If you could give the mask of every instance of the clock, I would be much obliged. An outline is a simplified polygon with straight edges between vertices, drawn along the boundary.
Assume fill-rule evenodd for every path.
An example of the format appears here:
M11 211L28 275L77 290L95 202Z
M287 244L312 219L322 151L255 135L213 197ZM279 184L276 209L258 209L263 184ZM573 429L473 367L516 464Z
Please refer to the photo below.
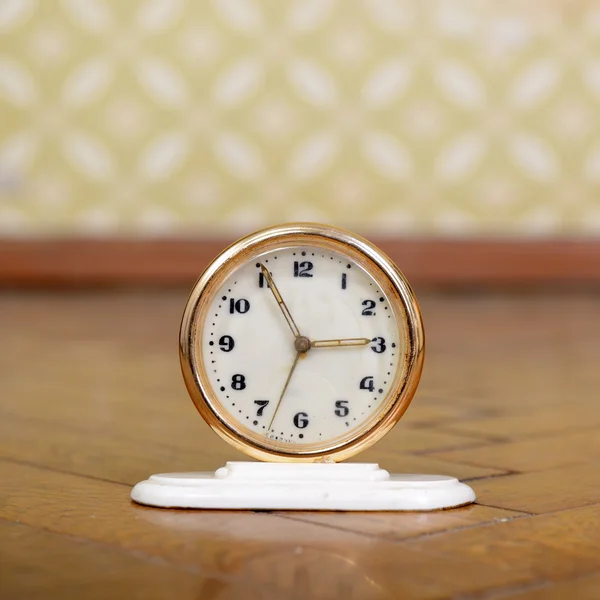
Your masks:
M418 304L411 287L394 262L370 242L343 229L325 225L297 223L263 229L237 241L218 256L197 280L185 307L180 332L180 360L186 387L201 416L219 436L249 456L268 462L339 462L365 449L385 435L400 419L414 396L422 370L424 354L424 330Z

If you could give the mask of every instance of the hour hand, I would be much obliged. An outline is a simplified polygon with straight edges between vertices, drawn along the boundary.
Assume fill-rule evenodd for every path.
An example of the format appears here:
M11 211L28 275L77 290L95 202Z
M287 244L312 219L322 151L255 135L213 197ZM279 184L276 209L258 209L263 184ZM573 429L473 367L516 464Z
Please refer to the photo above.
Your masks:
M362 346L370 344L372 340L368 338L347 338L343 339L317 340L311 342L311 347L316 348L343 347L356 346Z
M271 291L277 302L292 332L296 338L299 338L301 334L292 317L270 273L264 264L260 263L260 267L263 275L267 283L268 287Z

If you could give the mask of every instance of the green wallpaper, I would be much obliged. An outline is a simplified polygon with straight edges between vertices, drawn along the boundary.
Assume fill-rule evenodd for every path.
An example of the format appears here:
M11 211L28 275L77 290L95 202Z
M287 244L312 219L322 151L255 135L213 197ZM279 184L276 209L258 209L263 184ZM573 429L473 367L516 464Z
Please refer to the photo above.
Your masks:
M310 220L337 223L367 232L449 235L598 235L600 231L600 1L546 2L343 0L225 0L209 2L174 0L0 0L0 235L207 235L240 232L281 221Z

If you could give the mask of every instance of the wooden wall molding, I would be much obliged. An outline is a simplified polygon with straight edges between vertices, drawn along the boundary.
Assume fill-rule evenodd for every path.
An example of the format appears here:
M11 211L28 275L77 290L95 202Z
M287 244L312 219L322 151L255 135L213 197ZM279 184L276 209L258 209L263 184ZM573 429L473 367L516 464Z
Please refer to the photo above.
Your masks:
M233 239L197 240L164 239L156 240L85 240L72 239L35 241L0 240L0 285L14 287L40 287L135 285L191 285L206 266ZM514 240L396 239L370 237L373 241L392 257L413 284L419 286L453 287L528 286L548 284L600 285L600 240L573 241L565 240L518 241Z

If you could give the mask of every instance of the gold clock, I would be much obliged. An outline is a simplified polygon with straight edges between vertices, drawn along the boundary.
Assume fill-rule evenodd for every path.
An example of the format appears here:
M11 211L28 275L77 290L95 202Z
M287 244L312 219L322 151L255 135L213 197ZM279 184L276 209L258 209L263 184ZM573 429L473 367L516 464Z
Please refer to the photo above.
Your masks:
M211 263L194 286L185 309L180 330L180 358L184 379L192 400L210 427L231 445L251 456L266 461L341 461L375 443L395 425L410 404L420 378L424 355L424 332L418 304L410 285L391 259L365 239L341 229L325 225L297 223L264 229L236 241Z

